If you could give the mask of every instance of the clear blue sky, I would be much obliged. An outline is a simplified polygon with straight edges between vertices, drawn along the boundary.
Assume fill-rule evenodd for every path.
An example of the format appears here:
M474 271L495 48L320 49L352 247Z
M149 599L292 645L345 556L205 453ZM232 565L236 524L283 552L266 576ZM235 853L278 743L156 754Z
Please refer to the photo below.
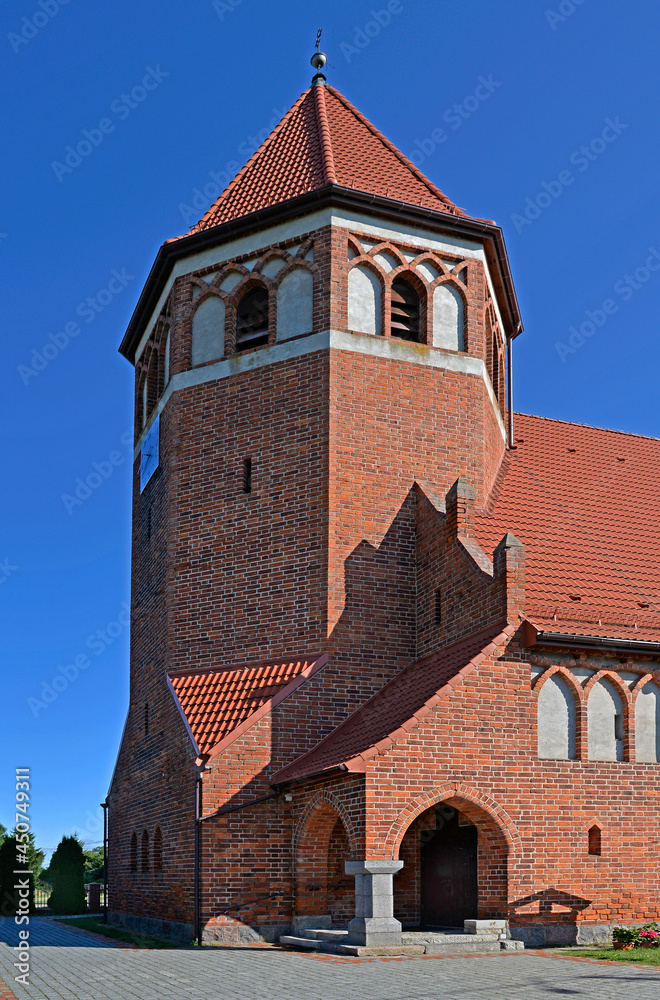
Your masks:
M526 330L516 344L515 401L525 411L659 437L657 396L660 287L660 252L657 51L660 10L652 0L519 0L505 4L484 0L402 0L387 7L387 1L270 0L98 2L90 0L5 0L0 11L0 57L4 87L0 253L2 280L2 506L0 556L2 691L0 822L13 824L13 768L30 765L33 773L33 820L39 844L50 848L74 828L90 841L100 840L97 812L108 786L128 703L128 631L121 625L123 603L129 601L130 507L129 431L132 411L132 369L116 350L159 245L200 216L213 198L213 174L231 173L248 158L258 134L294 102L311 80L309 61L317 28L323 24L328 78L459 204L472 214L497 220L505 231ZM95 470L99 483L79 505L62 499ZM88 131L89 155L66 162L67 149L83 140ZM121 96L144 84L147 88L129 106ZM447 137L432 148L439 127Z

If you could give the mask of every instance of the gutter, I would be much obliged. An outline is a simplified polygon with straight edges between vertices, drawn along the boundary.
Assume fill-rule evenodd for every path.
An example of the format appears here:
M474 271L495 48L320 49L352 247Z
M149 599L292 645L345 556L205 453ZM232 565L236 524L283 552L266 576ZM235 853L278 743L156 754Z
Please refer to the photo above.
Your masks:
M529 647L537 645L560 647L571 647L588 650L607 650L624 652L629 655L635 653L660 657L660 642L642 641L619 638L606 638L568 633L554 633L542 631L537 631L528 621L527 625L534 629L534 635L528 635L525 645Z
M522 332L522 324L502 229L493 223L420 207L398 200L370 194L332 183L313 191L217 226L168 241L161 246L146 281L119 349L122 355L134 364L134 354L141 337L144 324L153 311L174 263L197 252L226 242L248 232L266 228L282 220L306 214L321 207L332 206L350 208L385 218L393 219L451 234L459 234L484 242L499 304L505 314L508 330L507 337L512 338Z

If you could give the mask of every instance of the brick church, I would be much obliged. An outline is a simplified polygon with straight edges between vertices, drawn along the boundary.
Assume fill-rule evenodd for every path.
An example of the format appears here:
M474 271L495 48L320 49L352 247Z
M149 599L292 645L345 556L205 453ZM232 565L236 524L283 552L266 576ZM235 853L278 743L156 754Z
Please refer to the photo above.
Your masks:
M305 927L345 929L345 940L366 948L397 948L410 929L461 927L469 918L506 918L512 937L529 945L607 940L616 923L639 923L658 916L660 871L660 548L658 544L660 440L511 412L511 351L522 326L502 231L494 222L465 214L325 79L316 78L192 231L161 246L120 348L135 368L135 463L133 513L130 707L108 798L110 919L128 926L211 943L270 941Z

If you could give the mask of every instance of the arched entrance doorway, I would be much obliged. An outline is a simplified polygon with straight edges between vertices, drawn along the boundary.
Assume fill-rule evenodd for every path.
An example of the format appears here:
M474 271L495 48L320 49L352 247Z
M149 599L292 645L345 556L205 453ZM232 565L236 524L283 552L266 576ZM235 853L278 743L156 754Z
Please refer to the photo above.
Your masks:
M420 835L421 903L420 924L425 927L463 927L463 920L476 917L478 909L478 828L468 821L460 822L460 813L454 808L444 804L435 810L436 828L423 830Z
M394 881L394 914L404 927L462 927L464 919L481 918L507 918L509 844L505 831L492 813L477 803L455 795L434 803L414 818L399 838L398 857L405 863Z

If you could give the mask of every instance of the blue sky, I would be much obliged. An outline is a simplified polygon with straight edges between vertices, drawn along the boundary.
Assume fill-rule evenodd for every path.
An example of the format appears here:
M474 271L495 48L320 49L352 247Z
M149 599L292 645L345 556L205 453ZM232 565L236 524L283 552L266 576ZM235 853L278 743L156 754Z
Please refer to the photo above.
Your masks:
M89 0L5 0L0 11L0 59L4 84L0 257L2 280L2 515L0 533L1 656L3 683L0 767L0 822L12 825L14 767L32 768L32 818L38 842L49 849L74 829L91 842L100 840L98 809L109 782L128 703L128 639L123 606L129 599L132 368L116 351L159 244L188 228L213 200L215 186L244 163L259 140L308 85L316 29L323 24L328 78L465 210L503 225L526 329L515 349L515 405L523 411L660 437L657 398L660 224L657 50L660 9L652 0L522 0L500 5L487 0L322 1L214 0L95 3ZM75 486L94 472L94 487L76 504ZM65 158L84 139L88 156Z

